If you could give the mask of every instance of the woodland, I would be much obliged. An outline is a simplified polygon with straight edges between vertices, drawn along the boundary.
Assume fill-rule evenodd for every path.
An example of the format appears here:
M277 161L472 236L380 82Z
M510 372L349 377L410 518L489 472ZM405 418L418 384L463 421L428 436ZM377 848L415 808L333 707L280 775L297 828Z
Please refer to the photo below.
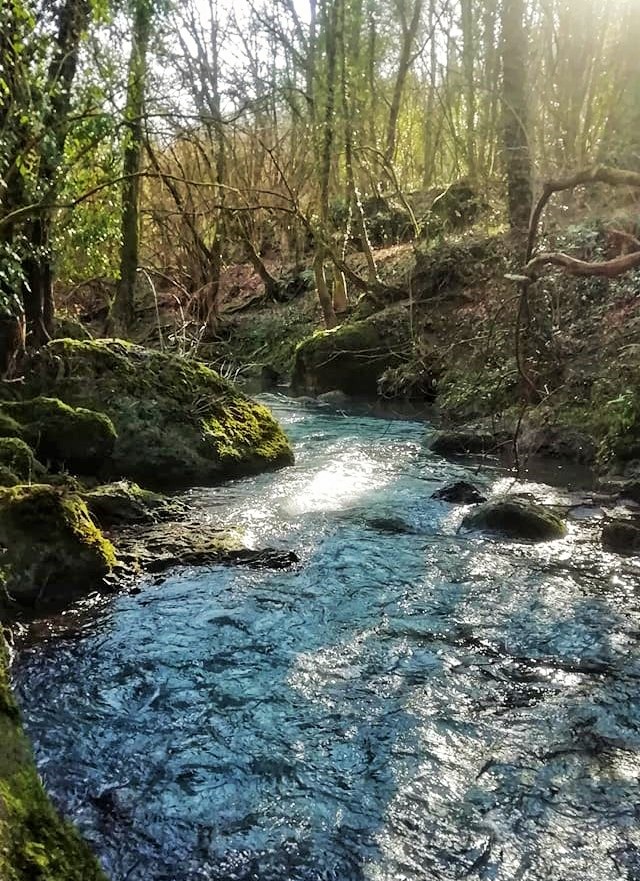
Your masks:
M376 473L413 448L400 432L390 452L374 433L380 412L393 424L427 426L419 480L433 480L429 517L447 504L460 513L455 535L489 534L506 542L505 572L513 563L509 541L524 541L522 557L537 579L531 547L566 542L580 591L592 576L633 592L610 600L636 615L640 521L640 0L127 0L0 0L0 625L0 811L0 877L9 881L160 879L167 854L153 848L132 821L140 862L118 862L108 843L125 813L110 782L84 798L36 769L28 733L42 767L51 765L21 671L21 654L88 596L144 591L158 573L195 569L300 574L313 554L280 510L283 487L265 501L263 481L310 480L308 444L319 436L354 468L328 466L330 494L353 478L362 439ZM176 880L227 878L426 878L397 868L375 875L337 863L323 875L298 866L266 870L259 836L237 852L258 854L244 874L230 875L213 843L191 874L171 868ZM381 502L371 477L372 507L359 526L400 545L415 535L448 536L445 520L426 530ZM627 675L629 663L590 658L567 636L571 652L548 663L573 676ZM471 845L436 877L494 877L493 832L479 857ZM619 877L596 851L561 875L565 880ZM552 853L537 843L531 879L553 881ZM257 517L246 532L215 512L219 491L239 518ZM525 483L552 468L559 497ZM256 511L278 511L283 520L262 538ZM340 547L329 554L330 586L341 592ZM481 652L462 623L454 645ZM453 595L467 577L444 569ZM13 690L26 702L26 734ZM572 751L550 746L544 761ZM632 846L621 831L617 854ZM500 764L490 757L477 776ZM577 526L572 511L590 511ZM236 507L245 492L253 508Z

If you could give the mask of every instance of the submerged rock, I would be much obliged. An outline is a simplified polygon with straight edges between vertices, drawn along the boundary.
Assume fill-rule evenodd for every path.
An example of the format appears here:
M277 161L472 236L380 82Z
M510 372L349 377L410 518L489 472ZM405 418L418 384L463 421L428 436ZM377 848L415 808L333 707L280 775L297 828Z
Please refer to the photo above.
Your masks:
M467 481L457 481L445 485L433 493L431 498L456 504L475 504L485 502L487 499L477 488Z
M409 314L405 306L392 306L364 320L348 322L333 329L320 331L300 343L296 350L292 381L292 386L296 392L308 392L316 395L329 391L338 390L349 395L375 395L379 378L387 368L398 364L401 359L398 353L408 343L410 336Z
M630 555L640 554L640 520L624 520L620 519L610 521L603 526L602 537L602 546L606 550L621 554Z
M465 515L461 525L463 529L484 531L498 534L506 537L531 541L547 541L563 537L566 533L566 527L561 519L544 507L526 499L512 496L502 496L490 500L478 506Z
M83 501L76 495L55 487L46 485L20 486L0 489L0 585L4 599L0 599L0 619L12 602L27 606L63 606L75 596L88 592L99 584L116 563L114 548L94 524Z
M72 407L57 398L39 396L32 399L3 403L0 412L10 420L9 426L16 425L21 438L32 446L41 460L46 461L57 467L63 467L78 473L94 473L101 470L109 461L116 442L116 432L112 422L104 413L80 407ZM4 433L3 426L0 420L0 434Z
M17 707L9 689L8 656L3 636L0 631L0 878L4 881L107 881L90 850L70 824L61 819L46 795L36 768L28 741L23 732Z
M68 404L93 408L107 414L115 426L117 437L109 465L110 474L155 486L172 486L214 483L226 478L283 466L293 462L292 450L283 431L267 409L248 398L202 363L144 348L118 340L80 341L65 339L52 341L35 355L31 364L30 383L34 393L54 394Z
M199 522L175 522L173 523L117 531L114 536L120 559L144 570L156 573L176 566L222 564L241 564L276 569L288 568L300 559L294 552L268 548L256 550L245 547L237 535L230 531Z
M366 527L382 533L393 534L410 534L415 531L411 525L398 517L379 517L366 520Z

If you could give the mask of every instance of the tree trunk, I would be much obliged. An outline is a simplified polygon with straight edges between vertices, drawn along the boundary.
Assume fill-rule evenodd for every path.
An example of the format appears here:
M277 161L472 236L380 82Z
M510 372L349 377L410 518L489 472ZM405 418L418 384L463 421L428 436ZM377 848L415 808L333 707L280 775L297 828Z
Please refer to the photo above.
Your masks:
M327 255L323 241L327 233L329 213L329 192L335 119L335 94L337 51L337 33L339 21L339 11L338 4L342 0L326 0L322 6L326 56L326 94L322 134L320 180L320 233L317 238L314 265L317 292L327 329L336 326L337 322L326 277L325 262ZM327 3L331 4L330 13L327 9Z
M475 43L473 12L472 0L461 0L462 55L462 61L465 89L465 137L468 171L472 180L476 180L477 170L476 153L477 149L476 136L476 97L474 73Z
M25 282L22 294L26 325L26 343L29 348L38 347L50 339L54 325L53 273L50 234L54 204L58 189L58 171L62 161L67 133L68 117L71 104L71 88L77 69L80 41L89 19L89 5L87 0L68 0L59 11L56 47L48 72L47 91L50 96L50 105L43 121L44 130L53 132L53 144L40 157L37 189L44 194L36 217L25 228L28 253L23 266Z
M502 23L503 86L502 91L504 123L504 158L507 178L509 223L514 231L525 231L528 227L532 206L531 161L528 138L528 110L526 74L527 64L527 40L524 24L524 0L503 0Z
M120 264L120 277L112 310L112 315L117 331L126 334L132 326L135 315L135 300L136 282L139 263L139 228L140 174L144 134L143 119L147 70L147 55L150 37L152 16L151 0L136 0L132 32L132 41L129 67L125 116L126 121L123 166L121 237Z
M423 4L423 0L414 0L410 21L407 20L406 0L399 0L399 9L402 25L402 41L393 93L388 119L385 149L384 153L387 164L393 164L397 143L397 128L403 94L407 78L413 59L413 47L420 22Z
M326 256L324 247L320 244L317 248L313 265L315 276L316 288L326 328L330 329L337 326L338 323L334 309L331 294L327 282L326 275L325 260Z

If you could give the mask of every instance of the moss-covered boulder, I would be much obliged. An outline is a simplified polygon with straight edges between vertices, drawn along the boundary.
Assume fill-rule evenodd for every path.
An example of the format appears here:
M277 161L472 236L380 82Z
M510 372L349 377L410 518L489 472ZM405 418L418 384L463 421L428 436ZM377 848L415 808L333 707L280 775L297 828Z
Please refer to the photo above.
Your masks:
M566 526L558 517L546 508L528 500L513 496L500 496L492 499L472 509L464 518L461 525L463 529L489 532L510 538L536 542L557 539L566 535Z
M18 421L10 416L9 414L0 409L0 437L15 437L22 438L22 429Z
M71 405L90 408L108 414L116 428L117 438L109 466L112 476L129 478L151 486L170 486L214 483L224 479L290 464L293 460L293 454L285 435L268 410L245 396L204 364L116 340L79 341L66 339L53 341L38 352L31 363L30 380L32 392L43 395L52 394Z
M0 582L4 597L0 602L0 619L14 602L25 606L62 606L75 596L85 593L97 586L116 563L114 547L104 537L92 520L85 504L78 496L56 487L46 485L20 486L0 489Z
M19 428L20 436L33 447L39 458L55 467L62 467L81 474L89 474L99 472L107 467L116 441L116 431L110 419L103 413L80 407L72 407L55 397L39 396L31 399L2 403L1 415ZM3 426L0 421L0 435Z
M93 855L73 827L59 816L46 795L36 769L29 743L22 730L18 711L9 688L7 651L3 636L0 630L0 876L3 881L107 881Z
M446 458L477 454L484 454L498 450L498 442L495 436L490 431L463 428L458 430L447 430L437 431L428 442L428 446L431 451Z
M174 519L185 514L186 506L178 501L142 488L135 483L124 479L81 493L81 497L86 504L90 513L102 529L131 524L147 524L169 519Z
M0 437L0 484L12 486L17 482L28 483L42 475L44 471L43 467L35 458L33 451L24 441L17 437ZM15 478L14 483L2 484L2 475L8 473Z
M351 395L376 395L379 378L388 368L399 364L409 344L410 334L410 321L407 307L396 304L363 320L345 323L331 330L320 331L299 344L296 350L292 381L295 392L317 394L336 389Z

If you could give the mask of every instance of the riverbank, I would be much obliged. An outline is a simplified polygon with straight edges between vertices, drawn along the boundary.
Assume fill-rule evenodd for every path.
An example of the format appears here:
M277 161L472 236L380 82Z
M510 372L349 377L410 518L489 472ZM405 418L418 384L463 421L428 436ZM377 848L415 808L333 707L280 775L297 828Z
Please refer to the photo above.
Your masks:
M236 375L262 382L264 387L291 382L300 394L320 394L337 389L349 395L371 394L392 400L431 401L444 422L455 428L494 430L496 437L517 436L517 455L523 464L530 456L550 456L591 466L602 477L604 487L618 484L640 497L640 407L636 392L640 385L640 317L637 294L640 275L637 270L617 279L581 279L551 272L531 289L518 345L514 339L520 305L518 288L505 276L519 270L517 248L505 234L473 231L426 245L399 245L374 252L384 290L362 295L352 289L350 310L336 330L324 333L314 291L303 291L286 305L258 300L237 311L232 303L222 311L218 339L201 345L202 356ZM564 229L550 222L540 247L592 260L610 256L611 238L606 221L586 222ZM348 258L355 271L363 270L361 254Z

